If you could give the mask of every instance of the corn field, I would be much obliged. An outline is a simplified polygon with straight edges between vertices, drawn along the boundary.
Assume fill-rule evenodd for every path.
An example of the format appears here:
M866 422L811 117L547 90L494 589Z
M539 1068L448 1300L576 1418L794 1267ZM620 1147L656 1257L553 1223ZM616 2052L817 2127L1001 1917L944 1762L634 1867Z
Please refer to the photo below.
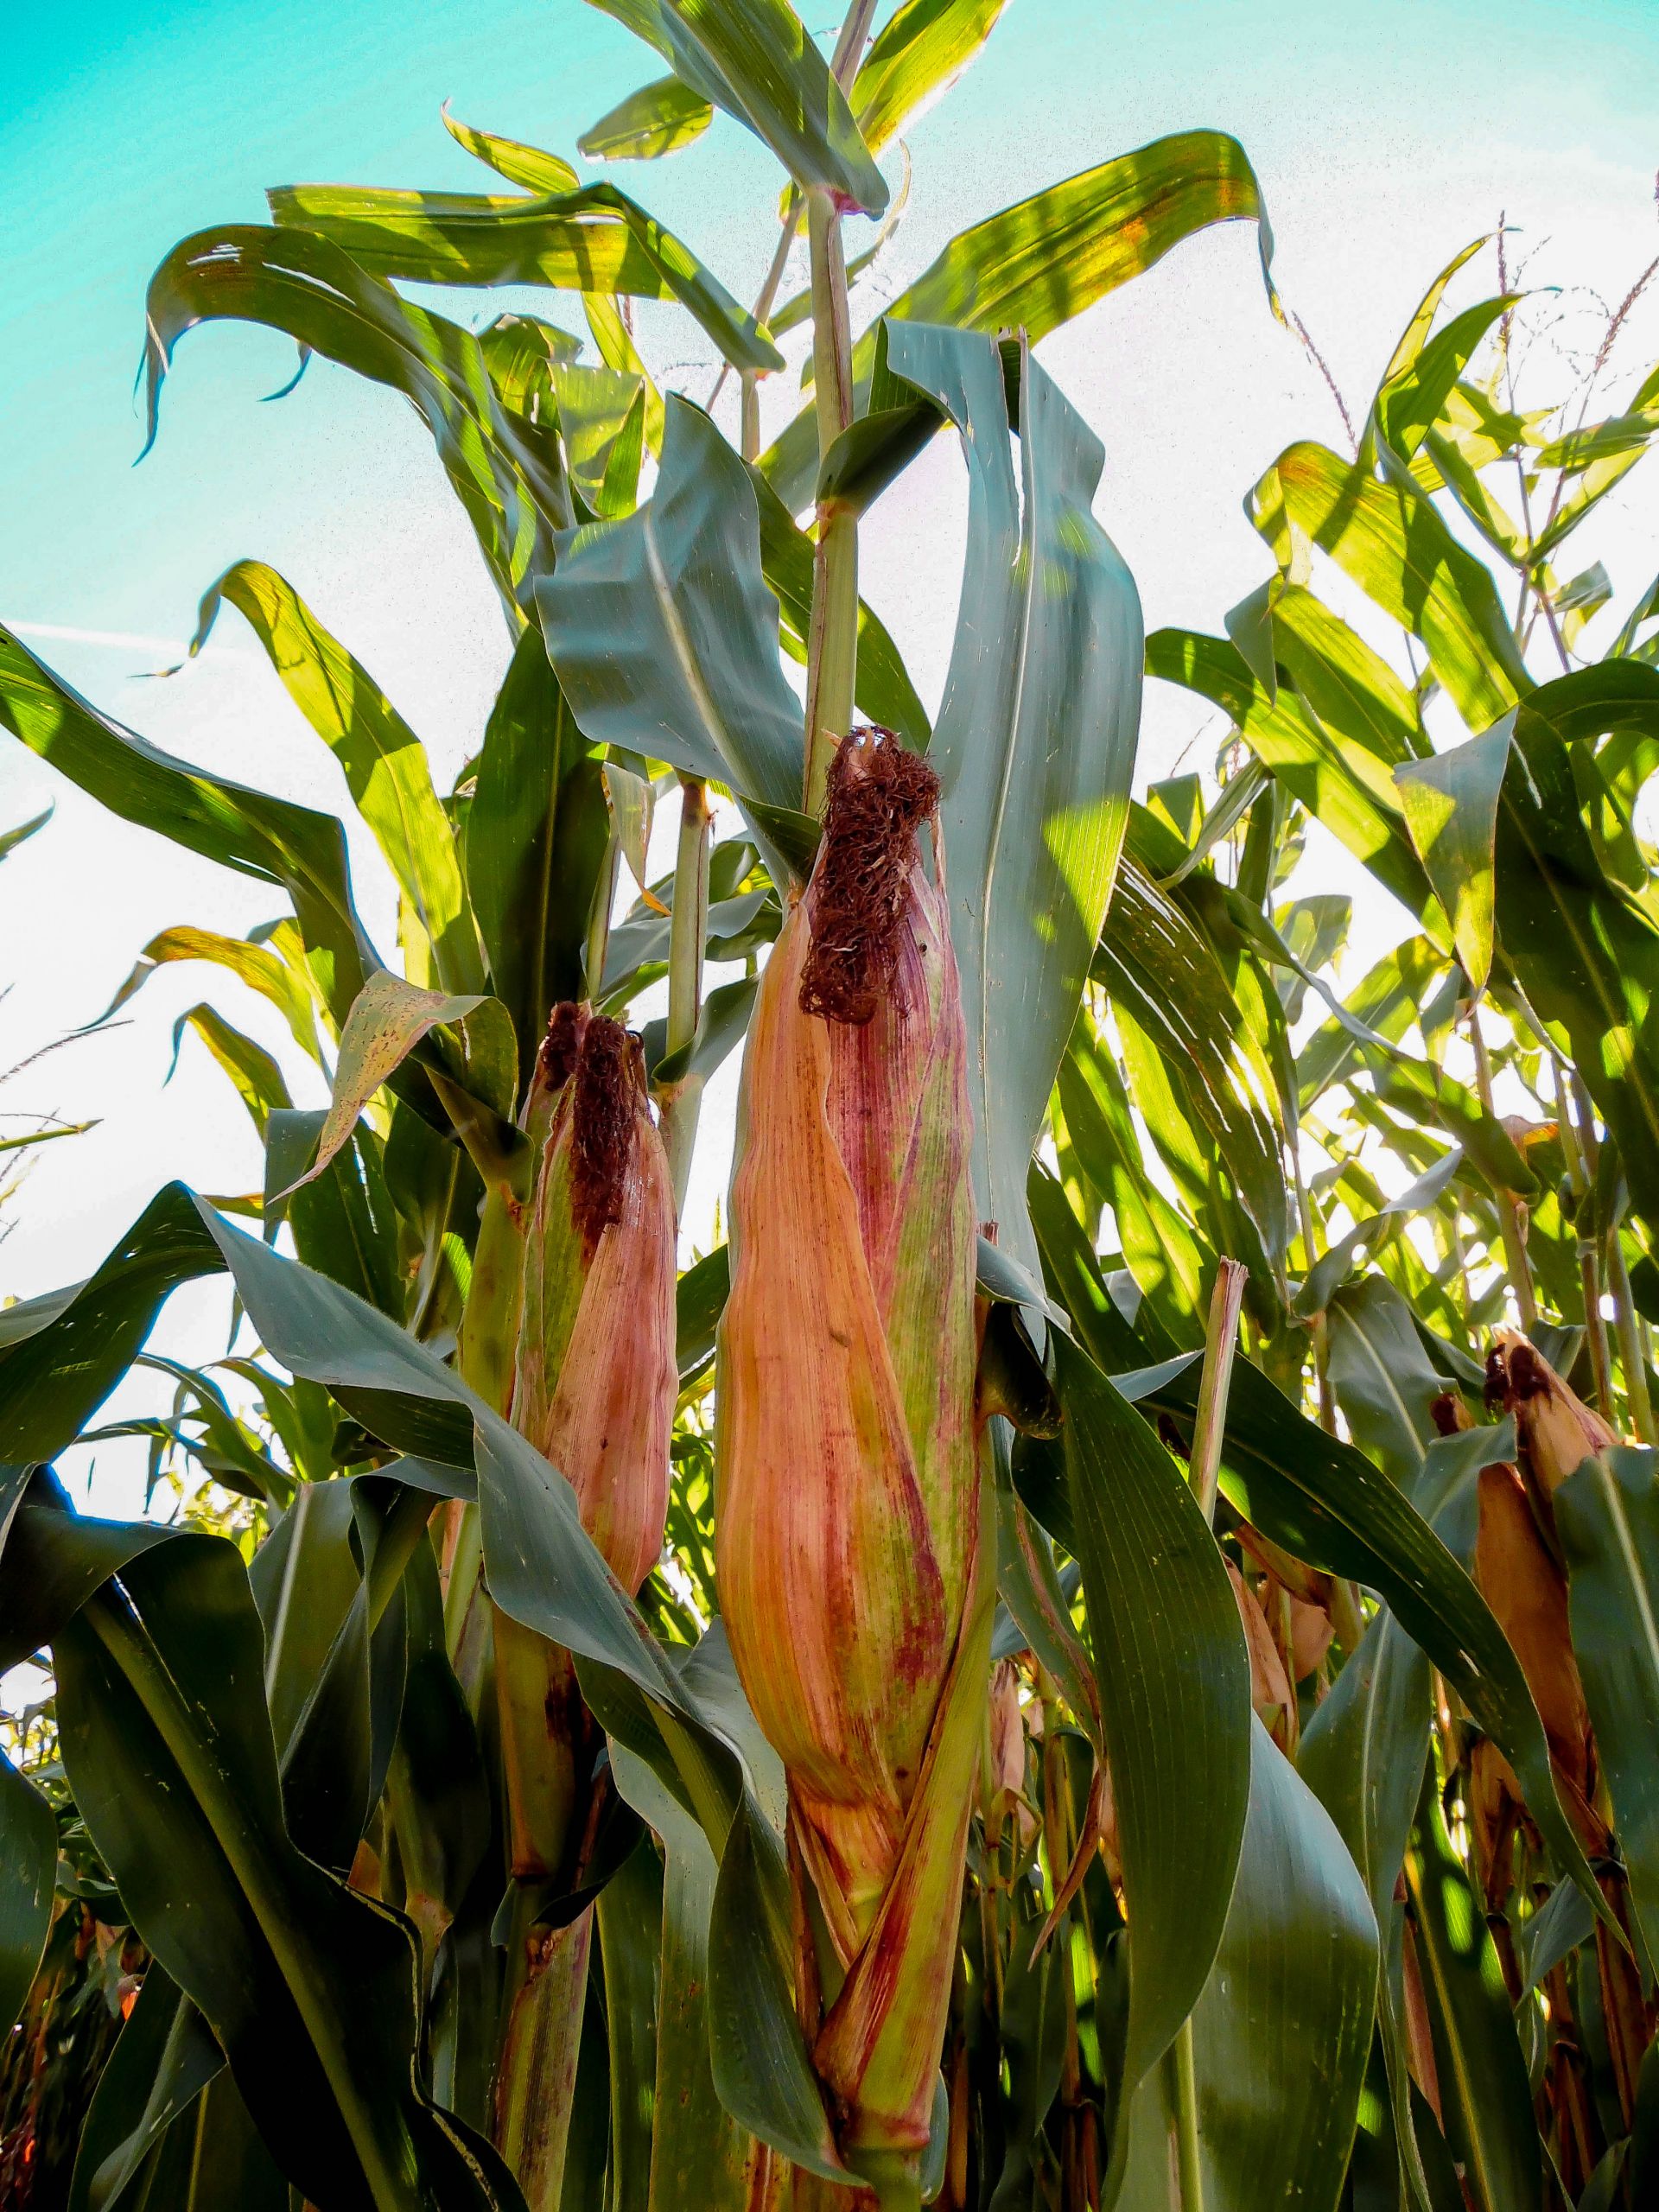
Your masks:
M86 1281L0 1309L0 1667L40 1669L0 1764L0 2203L13 2212L1639 2212L1659 2202L1659 1517L1653 1351L1659 1283L1659 582L1618 600L1592 549L1599 509L1659 433L1659 372L1625 360L1632 289L1585 370L1534 391L1501 230L1433 278L1344 450L1295 442L1247 491L1268 581L1205 632L1144 629L1135 581L1096 512L1103 448L1032 349L1211 225L1260 250L1262 343L1281 318L1267 210L1244 148L1204 128L1159 139L976 219L873 320L860 304L910 181L900 133L992 37L1003 0L854 0L830 52L778 0L594 0L652 47L654 77L580 141L589 162L661 160L732 117L777 157L779 251L749 308L622 188L444 114L486 189L282 186L269 216L186 237L150 278L143 341L150 440L178 345L214 321L258 322L414 408L498 592L511 655L486 728L448 792L385 690L273 567L241 559L207 589L195 639L239 621L338 765L397 895L397 947L369 941L337 818L170 756L99 711L0 628L0 725L124 823L270 887L272 918L244 939L181 921L139 949L108 1021L171 963L211 963L264 998L285 1028L289 1067L205 1001L184 1018L233 1084L264 1147L263 1187L240 1198L162 1187ZM949 676L932 719L858 575L864 518L936 437L966 466L965 542L914 549L963 578ZM731 1179L707 1249L681 1234L709 1082L735 1055L741 1077ZM127 1523L76 1511L54 1460L118 1435L148 1451L151 1510ZM1366 956L1349 894L1293 893L1311 823L1410 918L1394 949ZM672 302L726 364L707 406L671 389L636 343L634 300ZM170 1293L216 1275L234 1290L232 1345L191 1365L144 1350ZM1192 772L1136 781L1144 682L1192 694L1212 748ZM401 287L563 293L588 335L529 311L450 320ZM169 1378L168 1415L101 1412L135 1367ZM804 397L779 414L779 337L810 329Z

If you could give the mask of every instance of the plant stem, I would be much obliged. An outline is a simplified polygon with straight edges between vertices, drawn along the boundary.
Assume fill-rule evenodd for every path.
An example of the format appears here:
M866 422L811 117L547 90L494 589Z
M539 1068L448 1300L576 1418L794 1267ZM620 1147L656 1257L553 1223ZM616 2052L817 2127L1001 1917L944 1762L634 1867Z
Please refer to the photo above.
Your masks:
M755 320L764 325L769 316L787 265L788 256L798 232L805 205L800 191L791 188L772 261L753 308ZM754 461L760 452L759 372L751 369L741 372L741 452L746 462ZM723 368L709 402L710 409L720 391L726 372Z
M1607 1280L1614 1306L1615 1329L1618 1340L1626 1397L1633 1426L1642 1443L1650 1446L1659 1443L1648 1381L1644 1333L1634 1305L1627 1268L1616 1223L1607 1231Z
M1190 1464L1190 1479L1207 1522L1211 1518L1216 1495L1230 1374L1237 1341L1240 1311L1249 1270L1241 1263L1224 1257L1219 1262L1209 1311L1205 1355Z
M1533 1282L1526 1254L1524 1233L1514 1194L1499 1187L1495 1193L1510 1287L1516 1300L1522 1332L1530 1337L1536 1326L1538 1316ZM1483 1110L1488 1119L1496 1120L1490 1058L1480 1023L1478 998L1471 1001L1469 1014L1470 1035L1474 1056L1478 1093Z
M709 834L712 817L704 782L683 775L681 821L677 854L671 931L666 1051L671 1056L690 1047L696 1037L702 1006L702 976L709 899ZM664 1086L659 1096L664 1138L670 1160L677 1211L683 1211L703 1086L702 1077L687 1074Z
M670 949L667 1050L671 1053L691 1043L701 1012L703 960L709 899L709 829L712 817L705 784L696 778L681 777L682 811L677 854Z
M1322 1309L1314 1316L1312 1326L1319 1424L1327 1433L1336 1433L1335 1404L1329 1376L1329 1334L1325 1314ZM1311 1272L1319 1257L1316 1228L1310 1197L1301 1167L1297 1138L1293 1126L1290 1151L1306 1272Z
M1204 2195L1194 2044L1191 2016L1183 2023L1165 2060L1172 2094L1173 2118L1173 2177L1177 2185L1172 2212L1203 2212Z
M856 671L858 604L856 514L837 501L819 500L814 562L814 594L809 639L805 728L804 807L809 815L821 811L830 763L837 744L851 728ZM821 460L853 419L854 397L847 281L839 213L828 192L815 188L806 195L814 320L813 360Z
M605 861L601 865L584 946L583 968L585 995L590 1003L597 1004L601 997L603 972L608 947L608 936L621 863L621 842L613 825Z
M1600 1251L1595 1240L1580 1238L1578 1247L1581 1292L1593 1386L1599 1411L1610 1421L1615 1417L1608 1344L1604 1316L1601 1310Z

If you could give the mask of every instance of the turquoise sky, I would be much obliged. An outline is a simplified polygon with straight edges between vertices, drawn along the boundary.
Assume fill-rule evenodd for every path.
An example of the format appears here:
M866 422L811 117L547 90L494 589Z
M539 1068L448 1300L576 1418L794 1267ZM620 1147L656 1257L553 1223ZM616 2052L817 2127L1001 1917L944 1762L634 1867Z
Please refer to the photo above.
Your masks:
M130 392L145 276L177 237L213 219L257 219L264 184L308 176L457 184L483 176L437 127L440 101L491 126L571 151L576 130L658 66L620 27L573 0L160 0L144 10L95 0L77 9L16 9L8 29L9 122L0 143L0 418L7 426L10 529L0 544L0 614L176 635L187 601L219 560L287 528L327 491L315 477L340 438L382 437L397 403L324 375L283 414L252 404L285 374L288 350L274 336L221 327L187 342L158 451L140 472ZM1391 228L1407 176L1475 149L1532 142L1548 159L1650 171L1659 157L1659 6L1637 0L1574 7L1521 0L1168 0L1158 7L1087 0L1014 0L981 67L916 133L918 208L896 244L894 267L917 266L961 220L1166 130L1205 122L1236 130L1255 156L1273 207L1288 290L1324 289L1332 235L1351 239L1357 265ZM740 292L751 285L768 245L769 156L734 125L719 124L696 151L632 175ZM1346 350L1340 324L1325 340L1335 359ZM1446 207L1448 251L1464 211Z
M384 684L449 772L474 748L507 649L498 607L419 424L398 399L320 363L279 405L259 404L292 373L292 347L272 334L219 324L185 339L148 460L132 391L147 276L179 237L213 222L259 220L265 185L311 179L484 188L487 178L443 133L438 111L572 155L577 132L661 67L620 27L575 0L89 0L77 9L13 8L7 26L8 121L0 139L0 421L6 431L0 615L99 703L177 752L315 804L344 807L344 787L232 617L185 677L148 682L191 628L197 594L231 560L253 554L281 567ZM1166 131L1208 124L1236 132L1257 166L1279 241L1278 278L1359 410L1394 339L1434 271L1507 210L1541 296L1535 367L1548 384L1659 246L1659 6L1653 1L1307 0L1013 0L980 65L911 135L916 190L864 316L977 216ZM1342 438L1320 376L1265 309L1251 238L1236 225L1194 240L1045 345L1044 359L1106 443L1099 512L1135 569L1149 619L1210 629L1266 569L1239 503L1249 484L1293 437ZM41 1153L16 1235L0 1250L0 1291L35 1292L86 1274L169 1174L225 1193L255 1186L258 1149L238 1102L194 1044L165 1089L174 1016L204 995L280 1054L270 1009L208 970L175 969L145 988L127 1028L48 1058L0 1096L0 1106L105 1116L92 1137ZM55 798L57 819L0 869L0 1069L101 1011L152 932L184 920L238 933L276 911L271 895L111 820L0 737L0 827ZM944 674L960 566L961 467L941 440L879 508L862 541L863 582L930 696ZM702 253L736 294L753 296L775 238L776 172L769 154L734 124L721 121L688 153L614 173ZM1643 470L1596 544L1624 594L1659 566ZM701 334L656 307L641 313L642 342L665 383L709 396ZM1142 759L1157 773L1204 739L1190 702L1152 687ZM202 1287L174 1301L163 1337L195 1348L222 1293ZM359 837L359 903L382 945L392 948L390 905ZM1659 290L1630 327L1630 372L1659 355ZM1306 866L1347 889L1354 872L1313 839ZM1496 289L1489 257L1460 279L1459 302ZM512 302L448 296L446 312L480 319ZM792 376L767 385L775 418L795 404ZM805 19L826 34L838 10L831 0Z

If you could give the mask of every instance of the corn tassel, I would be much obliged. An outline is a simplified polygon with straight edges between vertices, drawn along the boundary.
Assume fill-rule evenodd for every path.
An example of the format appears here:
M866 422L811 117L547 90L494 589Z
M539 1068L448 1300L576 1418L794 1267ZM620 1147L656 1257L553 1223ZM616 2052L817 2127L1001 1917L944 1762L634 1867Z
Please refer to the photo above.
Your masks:
M883 732L845 741L831 773L825 836L810 885L788 918L764 974L748 1039L731 1212L732 1290L721 1328L716 1554L726 1623L744 1689L788 1772L791 1827L826 1940L814 2056L847 2157L881 2185L909 2171L928 2139L957 1942L963 1849L984 1729L993 1550L983 1530L974 1406L975 1258L965 1038L943 886L925 874L915 839L937 796L932 772Z

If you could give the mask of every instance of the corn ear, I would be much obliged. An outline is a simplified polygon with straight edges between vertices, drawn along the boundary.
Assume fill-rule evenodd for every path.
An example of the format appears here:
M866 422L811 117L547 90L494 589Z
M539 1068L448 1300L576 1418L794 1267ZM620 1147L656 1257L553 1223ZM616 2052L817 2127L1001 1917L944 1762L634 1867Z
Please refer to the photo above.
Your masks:
M1618 1440L1605 1421L1581 1401L1522 1334L1506 1327L1495 1332L1493 1348L1488 1361L1487 1397L1514 1414L1523 1453L1545 1500L1584 1462Z
M619 1024L569 1003L554 1009L522 1117L537 1165L527 1204L505 1190L490 1193L499 1249L522 1248L518 1298L499 1297L493 1311L514 1327L516 1345L474 1343L473 1361L499 1370L510 1357L510 1417L572 1484L584 1525L619 1580L635 1592L661 1554L668 1500L670 1446L677 1382L675 1347L676 1217L665 1156L647 1103L641 1049ZM496 2086L495 2134L532 2212L558 2212L592 1942L590 1911L550 1932L536 1921L543 1883L578 1884L592 1827L597 1728L582 1703L571 1654L497 1610L493 1644L514 1906L508 1936L508 2017Z
M1609 1839L1592 1807L1593 1765L1589 1715L1569 1630L1567 1582L1516 1467L1499 1462L1482 1469L1478 1484L1478 1515L1474 1578L1518 1658L1542 1721L1558 1782L1589 1852L1605 1851Z
M976 1338L965 1036L943 886L924 872L915 839L937 791L927 767L885 738L845 742L833 768L825 836L809 888L788 918L764 973L747 1043L730 1222L733 1287L721 1328L716 1553L726 1624L744 1689L788 1774L792 1824L834 1955L815 2056L849 2152L906 2159L925 2145L949 1995L965 1837L983 1737L994 1541L983 1528L974 1407Z
M527 1119L546 1125L526 1235L512 1421L566 1477L576 1492L584 1526L625 1587L636 1592L661 1554L668 1499L670 1443L677 1382L675 1347L676 1215L666 1156L649 1108L641 1046L619 1023L575 1007L556 1008L540 1059Z

